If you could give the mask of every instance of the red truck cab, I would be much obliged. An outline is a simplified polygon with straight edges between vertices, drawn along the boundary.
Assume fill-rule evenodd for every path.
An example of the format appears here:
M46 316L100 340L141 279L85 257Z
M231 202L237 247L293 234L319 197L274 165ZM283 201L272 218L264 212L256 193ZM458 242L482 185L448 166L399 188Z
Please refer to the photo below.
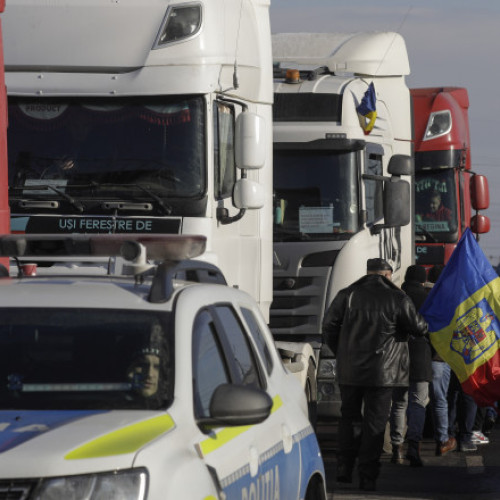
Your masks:
M476 235L488 232L490 228L490 219L478 212L489 207L489 191L487 178L472 171L471 167L470 136L468 115L469 101L467 89L456 87L438 87L411 89L414 123L415 187L415 227L416 263L427 267L446 264L464 231L469 227Z

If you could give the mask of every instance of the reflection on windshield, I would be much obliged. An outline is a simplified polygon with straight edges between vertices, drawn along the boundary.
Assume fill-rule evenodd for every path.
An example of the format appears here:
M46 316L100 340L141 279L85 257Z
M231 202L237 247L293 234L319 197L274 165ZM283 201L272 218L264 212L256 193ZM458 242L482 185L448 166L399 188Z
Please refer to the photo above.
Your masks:
M328 240L349 237L358 230L358 214L357 181L355 163L355 152L334 152L290 150L274 150L274 241Z
M420 172L416 174L416 185L415 189L416 199L416 233L421 234L430 233L435 241L440 241L440 237L438 233L447 233L442 236L447 240L447 235L457 231L456 196L454 178L454 170L431 171Z
M164 408L171 402L173 391L173 350L166 326L167 314L155 316L149 312L106 310L89 313L84 309L58 309L50 310L16 308L2 311L0 325L0 409L153 409Z
M203 105L203 98L169 97L78 100L50 99L24 99L11 97L9 101L9 132L8 136L9 186L15 188L14 196L54 199L54 190L43 188L48 185L67 193L73 187L80 186L71 194L81 196L97 192L99 197L131 196L130 187L134 188L137 194L145 193L135 186L141 185L161 196L170 197L197 197L205 190L205 147ZM84 185L93 186L86 194Z

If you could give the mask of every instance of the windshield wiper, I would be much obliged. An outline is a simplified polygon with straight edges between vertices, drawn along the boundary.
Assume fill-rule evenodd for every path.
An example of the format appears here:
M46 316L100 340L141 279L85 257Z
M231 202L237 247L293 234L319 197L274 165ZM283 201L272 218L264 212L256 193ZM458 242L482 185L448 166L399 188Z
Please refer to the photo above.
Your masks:
M139 184L135 184L133 185L137 187L146 193L153 199L156 201L162 210L164 215L169 215L172 213L173 209L170 205L166 205L163 200L149 189Z
M424 235L429 239L431 243L436 243L437 241L432 234L423 227L421 226L420 225L416 231L417 234L420 233Z
M76 200L72 197L63 191L51 185L46 185L47 188L53 191L61 196L65 199L75 208L80 212L84 212L84 206L80 201Z

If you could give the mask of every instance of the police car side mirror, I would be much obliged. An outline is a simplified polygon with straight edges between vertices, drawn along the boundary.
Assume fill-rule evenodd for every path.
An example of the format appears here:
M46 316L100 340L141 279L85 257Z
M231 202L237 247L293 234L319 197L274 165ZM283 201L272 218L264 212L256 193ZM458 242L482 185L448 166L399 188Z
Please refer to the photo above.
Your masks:
M262 422L270 415L273 402L271 398L265 391L253 387L231 384L222 384L215 390L210 403L210 417L198 419L198 424L203 425L240 426L257 424Z

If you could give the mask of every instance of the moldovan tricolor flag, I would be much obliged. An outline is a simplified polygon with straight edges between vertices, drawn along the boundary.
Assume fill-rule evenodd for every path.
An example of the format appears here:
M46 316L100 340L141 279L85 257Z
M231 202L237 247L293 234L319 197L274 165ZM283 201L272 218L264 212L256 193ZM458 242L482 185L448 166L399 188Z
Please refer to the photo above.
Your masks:
M372 130L374 126L377 115L376 108L376 94L373 82L371 82L363 97L361 102L356 109L356 110L360 117L360 123L363 129L365 135L368 135Z
M479 406L493 406L494 402L500 400L500 279L477 243L471 231L467 229L422 307L420 311L428 323L431 342L438 353L451 367L457 376L465 392L473 397Z

